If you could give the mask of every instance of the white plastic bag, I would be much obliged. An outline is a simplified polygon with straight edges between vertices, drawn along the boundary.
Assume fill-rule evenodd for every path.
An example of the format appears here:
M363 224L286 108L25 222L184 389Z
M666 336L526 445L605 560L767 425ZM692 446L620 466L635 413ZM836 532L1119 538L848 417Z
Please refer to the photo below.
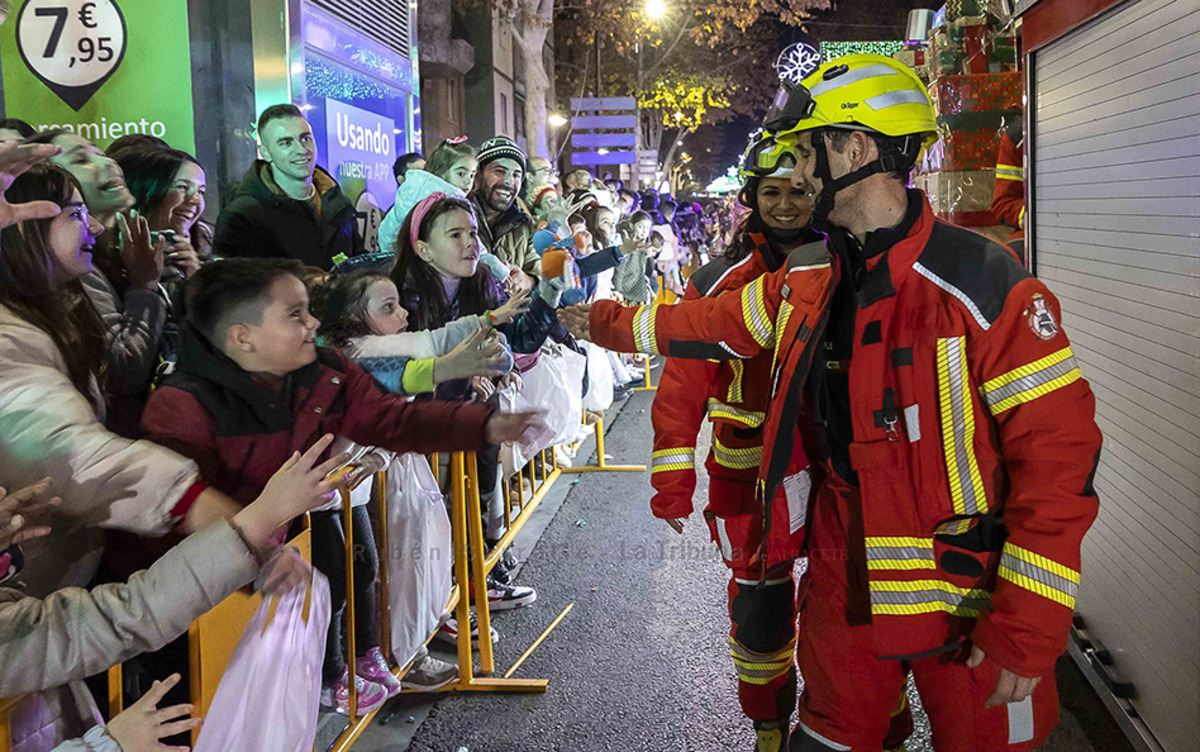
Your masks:
M602 348L590 342L584 342L587 353L588 392L583 396L582 405L584 409L600 412L608 409L612 404L614 396L614 377L607 352Z
M537 364L522 375L525 387L518 393L500 392L501 407L504 412L539 411L548 429L523 438L519 443L503 445L500 452L504 477L509 477L522 467L540 451L554 445L575 440L582 417L582 381L586 366L586 357L567 348L556 345L547 345L543 349Z
M439 624L451 594L452 550L451 525L440 489L424 456L412 453L398 456L388 468L388 501L387 505L389 542L388 577L392 654L401 666L410 661Z
M273 599L266 599L256 612L240 641L221 679L194 748L194 752L311 752L316 734L325 643L330 617L330 598L328 580L314 569L309 610L306 620L304 610L306 591L298 588L280 597L272 619L270 613Z

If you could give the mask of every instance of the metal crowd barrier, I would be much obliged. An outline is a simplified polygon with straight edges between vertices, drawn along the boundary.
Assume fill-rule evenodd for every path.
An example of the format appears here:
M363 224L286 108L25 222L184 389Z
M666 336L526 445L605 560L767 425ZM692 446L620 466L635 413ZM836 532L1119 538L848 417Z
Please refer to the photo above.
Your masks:
M489 554L484 547L479 483L474 453L455 452L450 456L450 494L454 584L446 610L455 613L458 627L459 678L437 692L542 692L548 687L547 679L511 678L517 670L574 606L569 604L502 676L496 676L487 593L487 577L562 474L596 471L645 471L645 466L611 465L605 461L603 419L594 423L598 460L595 466L559 467L554 447L543 450L503 483L506 531ZM235 593L192 623L189 629L189 688L196 715L206 715L222 676L243 633L261 602L260 594ZM349 492L342 493L346 575L346 630L350 694L348 724L329 747L330 752L347 751L379 711L359 717L357 710L354 604L354 537ZM390 606L388 599L389 537L387 518L387 471L376 474L375 500L379 508L380 568L380 643L389 663L396 664L390 646ZM11 716L26 697L0 698L0 752L11 752ZM120 663L109 670L107 695L110 719L123 710L123 673ZM463 598L464 582L472 585L479 633L479 671L475 670L470 623L470 598ZM299 548L305 559L311 561L311 534L306 514L303 531L288 543ZM399 680L407 673L412 663L393 670ZM430 459L435 478L440 474L436 454ZM529 479L529 498L525 498L524 479ZM192 731L193 745L199 731Z

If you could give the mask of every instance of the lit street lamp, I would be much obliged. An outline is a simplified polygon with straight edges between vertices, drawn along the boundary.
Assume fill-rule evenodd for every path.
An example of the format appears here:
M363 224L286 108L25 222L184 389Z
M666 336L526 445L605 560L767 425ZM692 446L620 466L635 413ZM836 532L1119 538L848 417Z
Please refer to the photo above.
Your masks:
M553 113L548 116L547 122L552 127L558 128L566 125L568 121L566 117L558 113Z

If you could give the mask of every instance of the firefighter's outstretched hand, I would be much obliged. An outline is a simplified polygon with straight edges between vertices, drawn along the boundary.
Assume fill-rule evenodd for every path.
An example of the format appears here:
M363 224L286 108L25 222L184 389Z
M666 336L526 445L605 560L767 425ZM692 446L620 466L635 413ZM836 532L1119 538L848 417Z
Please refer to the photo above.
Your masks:
M580 304L563 308L558 311L558 319L568 331L577 339L584 341L591 341L589 326L591 304Z
M677 534L683 534L684 528L684 519L666 519L665 521Z
M985 702L985 707L993 707L1012 702L1019 702L1030 696L1041 681L1042 677L1023 677L1001 667L996 686ZM981 665L986 656L985 652L977 646L973 645L970 656L967 661L967 666L973 669Z

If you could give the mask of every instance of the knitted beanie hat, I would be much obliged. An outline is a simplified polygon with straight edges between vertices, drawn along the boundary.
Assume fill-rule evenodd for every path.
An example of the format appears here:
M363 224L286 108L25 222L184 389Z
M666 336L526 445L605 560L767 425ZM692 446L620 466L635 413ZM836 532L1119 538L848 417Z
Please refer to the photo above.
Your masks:
M498 135L484 141L479 149L477 157L479 170L482 171L487 164L498 159L505 158L515 160L523 169L526 163L526 156L520 148L510 137Z

